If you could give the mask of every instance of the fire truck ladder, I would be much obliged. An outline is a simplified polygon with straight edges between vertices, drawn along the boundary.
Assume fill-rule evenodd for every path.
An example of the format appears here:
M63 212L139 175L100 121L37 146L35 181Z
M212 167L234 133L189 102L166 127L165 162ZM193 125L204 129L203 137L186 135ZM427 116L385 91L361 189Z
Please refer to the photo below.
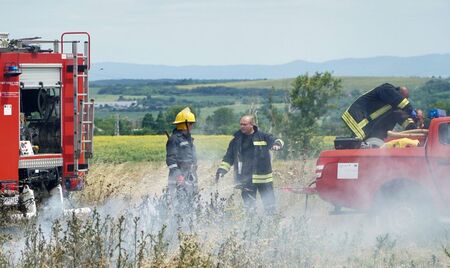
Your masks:
M74 105L74 172L83 171L87 171L88 165L88 159L92 158L93 152L94 113L94 100L89 100L89 86L88 73L90 66L90 38L88 33L81 32L65 33L66 34L86 34L88 37L88 41L84 42L84 54L79 55L77 49L78 41L72 42L73 70ZM82 81L82 91L79 93L79 77ZM80 165L80 160L84 155L84 165ZM82 60L82 65L78 65L80 57Z

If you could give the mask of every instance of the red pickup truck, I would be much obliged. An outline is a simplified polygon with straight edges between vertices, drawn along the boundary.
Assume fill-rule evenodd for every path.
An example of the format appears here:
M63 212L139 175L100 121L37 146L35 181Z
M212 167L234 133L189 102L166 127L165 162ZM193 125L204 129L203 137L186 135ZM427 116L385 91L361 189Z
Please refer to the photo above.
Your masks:
M431 120L428 132L416 137L420 142L417 146L405 148L342 149L322 151L317 161L315 187L304 190L316 193L324 200L335 205L338 210L342 207L365 212L375 212L378 216L382 213L392 216L404 215L414 221L418 218L424 219L424 215L417 212L425 213L426 217L436 215L446 216L450 215L450 117L442 117ZM387 216L385 220L390 220Z

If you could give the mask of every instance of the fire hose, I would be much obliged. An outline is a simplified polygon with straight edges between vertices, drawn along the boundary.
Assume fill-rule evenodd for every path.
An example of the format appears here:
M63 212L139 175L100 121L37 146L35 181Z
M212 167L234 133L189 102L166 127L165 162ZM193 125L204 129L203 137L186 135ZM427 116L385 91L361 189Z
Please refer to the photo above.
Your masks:
M317 193L317 191L315 187L310 187L315 184L316 184L316 181L315 180L311 182L305 187L298 187L296 188L288 186L286 187L282 187L278 188L285 192L288 192L298 194L304 194L305 196L305 212L307 211L308 205L308 199L310 195L318 194Z

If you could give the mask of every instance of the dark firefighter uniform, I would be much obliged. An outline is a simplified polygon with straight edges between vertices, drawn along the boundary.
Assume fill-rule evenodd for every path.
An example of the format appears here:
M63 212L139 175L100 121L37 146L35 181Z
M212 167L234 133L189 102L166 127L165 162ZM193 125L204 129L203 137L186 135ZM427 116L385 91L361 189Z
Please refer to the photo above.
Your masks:
M234 166L234 177L241 190L241 193L246 209L251 209L255 206L256 194L259 190L266 212L270 214L274 213L276 204L273 189L273 180L271 162L270 150L275 143L281 148L283 145L283 141L275 138L271 135L260 131L254 126L254 133L250 135L243 134L241 131L237 131L229 144L227 151L219 167L218 172L224 174L230 170L231 166Z
M168 140L166 146L166 163L169 169L169 175L168 184L169 192L172 193L177 189L183 189L190 193L197 192L198 183L196 174L197 162L196 152L190 132L187 129L187 123L195 123L195 116L190 111L188 107L179 113L174 123L176 126Z
M387 135L387 131L393 129L397 123L405 129L415 129L414 119L411 116L413 109L407 98L403 97L397 88L390 84L386 83L375 88L361 96L343 113L342 118L345 123L350 129L356 137L362 140L373 137L384 139Z

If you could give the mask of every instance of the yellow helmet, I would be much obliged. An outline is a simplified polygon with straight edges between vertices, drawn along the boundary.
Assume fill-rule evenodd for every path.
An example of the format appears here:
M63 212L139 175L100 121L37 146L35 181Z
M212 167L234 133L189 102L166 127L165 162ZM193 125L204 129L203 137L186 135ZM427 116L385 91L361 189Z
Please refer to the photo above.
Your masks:
M187 123L185 122L191 123L195 123L196 121L195 116L191 111L189 107L186 107L178 113L173 124L177 125L178 124Z

